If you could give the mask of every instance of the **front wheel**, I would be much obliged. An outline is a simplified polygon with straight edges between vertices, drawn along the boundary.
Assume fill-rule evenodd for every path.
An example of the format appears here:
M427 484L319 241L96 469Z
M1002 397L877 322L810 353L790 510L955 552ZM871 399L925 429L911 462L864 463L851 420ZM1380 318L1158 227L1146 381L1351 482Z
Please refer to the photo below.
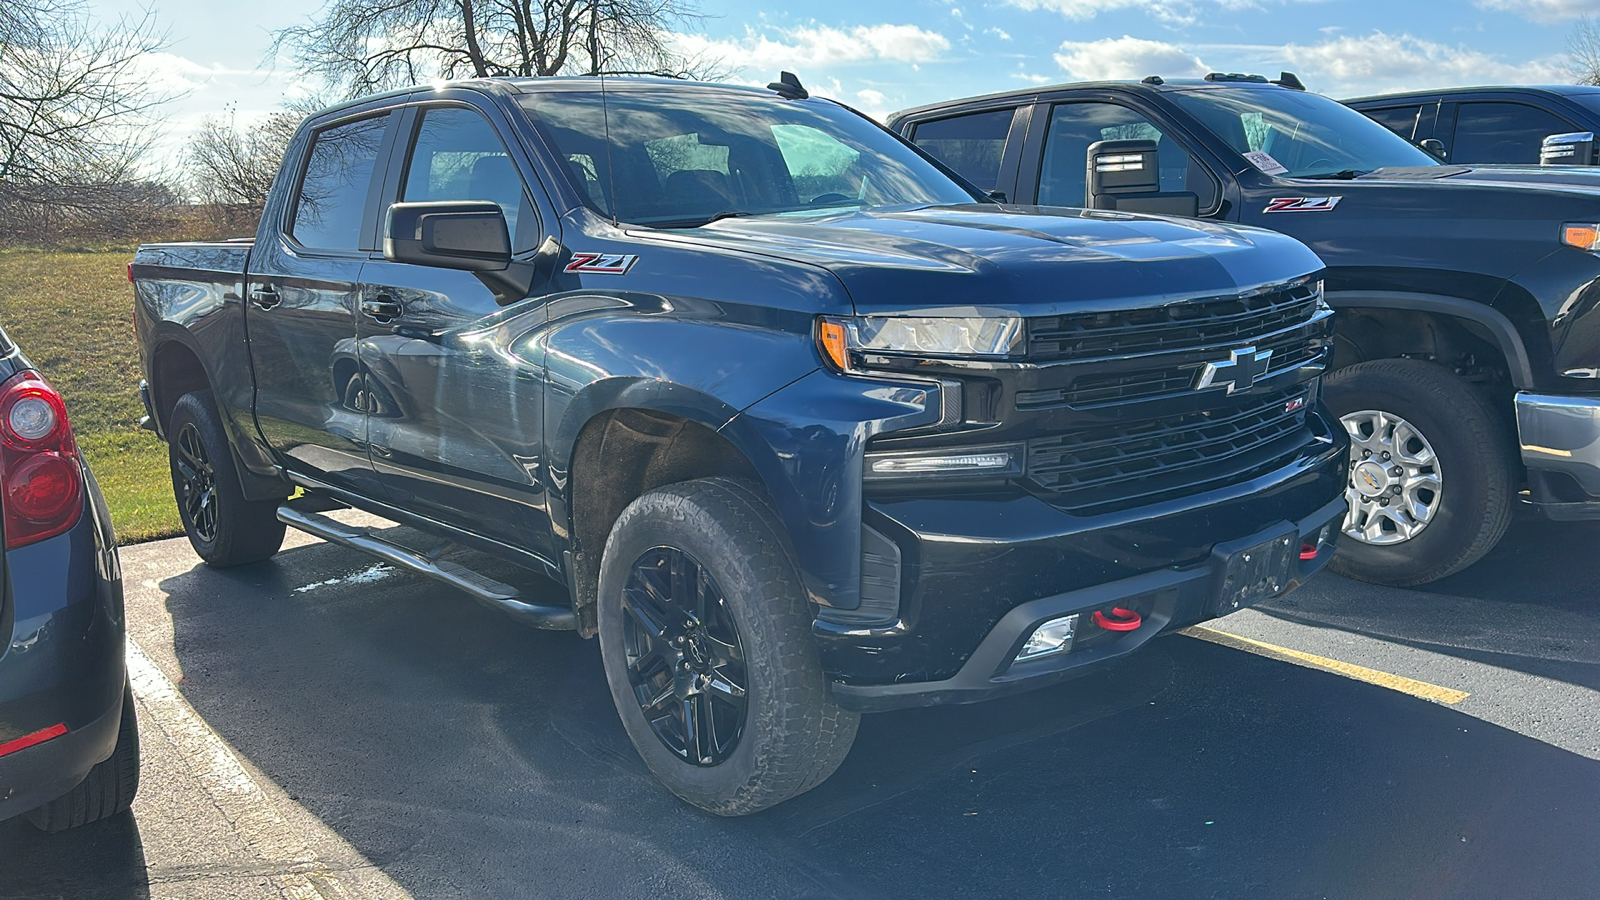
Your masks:
M753 489L732 480L707 479L670 486L639 497L621 513L606 545L601 566L597 615L603 662L613 699L631 741L657 778L684 801L721 816L754 813L807 791L830 776L847 754L857 731L858 716L832 702L810 631L808 603L770 507Z
M1400 586L1428 583L1459 571L1484 556L1502 538L1510 519L1513 465L1502 419L1479 393L1449 370L1432 362L1391 358L1361 363L1330 373L1323 382L1326 405L1339 418L1351 440L1346 497L1350 506L1337 552L1329 565L1335 572L1364 581Z

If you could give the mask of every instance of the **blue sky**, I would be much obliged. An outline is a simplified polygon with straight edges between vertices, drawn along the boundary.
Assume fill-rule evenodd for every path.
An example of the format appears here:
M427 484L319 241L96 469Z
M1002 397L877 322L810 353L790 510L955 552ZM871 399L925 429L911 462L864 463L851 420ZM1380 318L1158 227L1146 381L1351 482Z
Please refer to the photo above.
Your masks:
M949 98L1026 86L1088 79L1202 74L1207 71L1297 72L1310 89L1337 97L1434 86L1561 81L1565 42L1577 16L1600 15L1600 0L1461 0L1457 2L1378 2L1374 0L960 0L813 0L804 4L730 0L702 0L703 20L677 29L670 39L680 48L720 59L733 80L765 84L782 68L792 69L816 93L833 96L875 115ZM274 66L266 57L272 30L303 22L321 6L321 0L267 0L248 4L213 0L90 0L97 15L108 22L150 6L172 40L148 65L162 85L187 94L164 109L164 146L175 147L205 117L233 107L243 121L266 114L285 99L313 90L285 59Z

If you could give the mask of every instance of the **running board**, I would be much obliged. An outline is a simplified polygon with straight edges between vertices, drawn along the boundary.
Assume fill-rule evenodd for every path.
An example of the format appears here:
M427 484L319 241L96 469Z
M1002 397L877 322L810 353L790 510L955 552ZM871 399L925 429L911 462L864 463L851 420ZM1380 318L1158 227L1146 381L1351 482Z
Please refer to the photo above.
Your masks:
M398 567L448 584L491 606L506 611L518 619L537 628L552 630L576 630L577 620L571 608L530 604L520 599L521 593L517 588L494 580L451 561L434 559L379 537L366 528L346 525L315 512L303 511L286 503L277 509L277 518L285 524L328 541L370 554Z

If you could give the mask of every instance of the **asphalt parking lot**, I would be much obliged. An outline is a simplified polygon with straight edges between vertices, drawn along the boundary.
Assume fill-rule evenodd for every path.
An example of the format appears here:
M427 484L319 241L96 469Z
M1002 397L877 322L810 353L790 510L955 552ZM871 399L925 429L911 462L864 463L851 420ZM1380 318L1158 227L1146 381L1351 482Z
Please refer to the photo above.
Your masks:
M270 562L227 572L203 568L181 540L129 547L123 554L144 755L144 787L131 815L52 837L19 822L0 823L0 898L686 897L1569 898L1600 897L1600 522L1562 526L1522 517L1492 556L1466 572L1420 590L1381 589L1326 576L1292 596L1209 624L1214 631L1163 638L1117 668L1037 693L979 706L899 712L866 718L853 754L830 781L798 799L746 820L716 820L685 807L657 785L634 755L609 703L594 642L526 629L432 582L386 569L351 551L302 539Z

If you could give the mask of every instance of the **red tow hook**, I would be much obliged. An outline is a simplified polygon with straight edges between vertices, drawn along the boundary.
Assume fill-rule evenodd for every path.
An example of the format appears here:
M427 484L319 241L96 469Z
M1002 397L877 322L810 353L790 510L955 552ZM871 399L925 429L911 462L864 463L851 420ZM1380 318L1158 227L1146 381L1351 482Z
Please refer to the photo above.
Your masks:
M1303 542L1300 550L1299 559L1303 561L1310 560L1314 560L1318 554L1318 549L1316 545L1308 542Z
M1142 623L1142 618L1137 612L1119 607L1114 607L1111 614L1117 618L1108 617L1098 610L1094 612L1093 617L1095 624L1106 630L1122 632L1132 631L1138 629Z

